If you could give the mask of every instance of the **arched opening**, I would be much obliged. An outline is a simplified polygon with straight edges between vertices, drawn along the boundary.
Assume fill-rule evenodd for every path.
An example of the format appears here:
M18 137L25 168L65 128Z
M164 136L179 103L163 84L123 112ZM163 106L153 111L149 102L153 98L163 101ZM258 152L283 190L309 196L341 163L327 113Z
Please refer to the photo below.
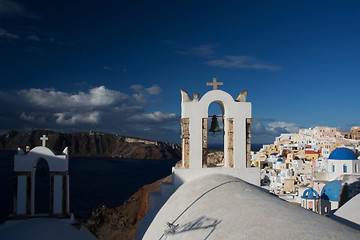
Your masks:
M206 167L220 167L224 166L224 113L220 103L213 102L209 105L208 109L207 128L206 132L207 136L207 156ZM217 125L216 132L210 131L214 129Z
M35 214L39 214L50 213L50 173L48 164L46 160L42 158L41 158L39 159L38 159L34 166L35 170L34 175L35 179L34 192L34 200Z

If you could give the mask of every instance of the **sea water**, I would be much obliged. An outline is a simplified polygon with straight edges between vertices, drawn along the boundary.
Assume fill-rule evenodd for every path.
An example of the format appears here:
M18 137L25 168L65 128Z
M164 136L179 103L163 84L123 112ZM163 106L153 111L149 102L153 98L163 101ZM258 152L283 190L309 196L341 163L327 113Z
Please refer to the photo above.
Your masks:
M111 207L119 206L140 188L145 184L149 184L158 180L171 174L171 169L179 159L169 160L142 160L130 159L108 158L69 158L69 165L70 187L70 211L78 214L85 219L91 216L92 210L102 207L104 205ZM14 155L17 151L0 151L0 223L12 212L14 183L13 169ZM223 150L223 145L211 145L209 149ZM257 151L263 145L259 144L252 144L252 150Z
M145 184L149 184L158 180L171 174L171 169L179 159L169 160L144 160L130 159L108 158L69 158L69 165L70 187L70 211L78 214L85 219L91 216L92 210L102 207L104 205L111 207L119 206L140 188ZM0 151L0 223L12 212L14 183L13 168L13 159L14 151Z

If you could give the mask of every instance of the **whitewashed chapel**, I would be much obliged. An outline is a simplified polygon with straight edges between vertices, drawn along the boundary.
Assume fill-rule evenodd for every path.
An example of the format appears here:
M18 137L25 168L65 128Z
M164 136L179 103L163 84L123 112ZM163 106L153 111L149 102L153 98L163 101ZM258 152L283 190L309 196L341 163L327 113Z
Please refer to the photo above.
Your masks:
M26 153L19 147L17 153L14 157L14 193L13 212L5 223L0 225L0 239L16 240L27 239L74 239L93 240L97 238L83 227L79 229L71 225L76 222L73 215L69 210L70 205L69 196L69 154L67 146L60 155L56 155L52 149L46 147L47 136L43 135L40 139L42 140L42 146L38 146L30 150L30 146L26 148ZM40 189L44 192L42 197L38 194L39 178L43 177L40 182L45 182L45 187ZM41 201L43 196L46 198L44 202ZM35 206L46 207L41 209ZM44 171L44 175L38 173ZM49 178L45 177L49 174ZM45 202L49 204L42 204Z
M25 154L23 150L19 148L18 150L18 154L14 156L14 180L15 187L14 198L13 217L33 216L36 214L35 209L35 175L37 163L39 160L44 159L47 163L50 176L49 210L47 214L51 216L61 216L65 217L70 215L69 208L69 197L68 154L68 148L65 148L62 154L57 155L50 149L46 147L46 142L47 138L44 134L41 139L42 141L42 146L35 147Z

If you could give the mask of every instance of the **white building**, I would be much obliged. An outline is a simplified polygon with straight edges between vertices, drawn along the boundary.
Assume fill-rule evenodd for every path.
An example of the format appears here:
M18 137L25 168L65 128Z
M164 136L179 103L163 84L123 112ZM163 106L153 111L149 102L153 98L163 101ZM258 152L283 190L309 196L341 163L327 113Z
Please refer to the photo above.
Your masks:
M290 134L288 133L286 134L282 134L278 137L275 138L275 140L274 144L277 145L282 141L289 141L293 138L291 137L295 134L290 133Z
M341 180L335 180L330 182L324 186L321 192L321 209L320 213L323 215L331 215L338 208L339 204L339 199L341 190L342 182Z
M321 157L315 160L316 168L316 172L327 172L328 170L328 159L325 157Z
M301 207L302 207L315 212L318 213L319 211L319 196L317 192L311 187L304 191L301 198Z
M340 175L347 174L359 173L359 168L360 160L357 159L357 157L353 151L347 148L338 148L331 152L331 153L328 159L328 170L329 176L328 180L330 181L335 179L339 177Z
M14 206L13 217L29 217L36 216L35 205L35 177L36 165L40 159L44 159L46 162L51 175L49 179L50 184L50 188L48 189L48 193L50 205L47 214L50 216L55 216L68 217L70 214L69 209L70 205L69 200L69 187L68 164L68 147L65 148L62 154L57 155L50 149L44 146L39 146L34 148L26 154L22 149L18 148L18 154L14 156L14 173L15 177L16 191L14 194Z
M54 153L51 149L46 147L46 142L47 138L44 134L41 139L43 142L42 146L38 146L32 149L27 154L19 147L17 155L14 156L14 174L15 184L13 213L4 224L0 224L0 239L16 240L25 239L36 239L40 240L51 239L64 239L93 240L97 239L84 226L79 229L72 225L75 221L74 216L69 210L70 203L69 200L69 174L68 167L69 155L67 146L62 153L58 155ZM35 179L40 176L36 174L37 171L45 170L44 166L49 173L48 175L49 179L45 177L44 181L48 181L49 189L44 189L49 201L49 206L45 213L37 211L35 203L40 201L35 196L35 191L38 186ZM45 166L38 165L39 162L44 162Z

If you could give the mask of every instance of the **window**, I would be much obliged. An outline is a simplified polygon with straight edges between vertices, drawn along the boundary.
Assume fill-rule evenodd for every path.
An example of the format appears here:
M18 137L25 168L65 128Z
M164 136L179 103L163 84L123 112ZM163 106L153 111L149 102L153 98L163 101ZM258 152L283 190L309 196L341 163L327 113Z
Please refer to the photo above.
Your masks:
M335 172L335 166L336 165L332 164L332 172Z
M347 173L347 167L344 163L343 168L343 172L346 173Z
M355 173L356 173L360 172L358 170L358 164L355 164Z

